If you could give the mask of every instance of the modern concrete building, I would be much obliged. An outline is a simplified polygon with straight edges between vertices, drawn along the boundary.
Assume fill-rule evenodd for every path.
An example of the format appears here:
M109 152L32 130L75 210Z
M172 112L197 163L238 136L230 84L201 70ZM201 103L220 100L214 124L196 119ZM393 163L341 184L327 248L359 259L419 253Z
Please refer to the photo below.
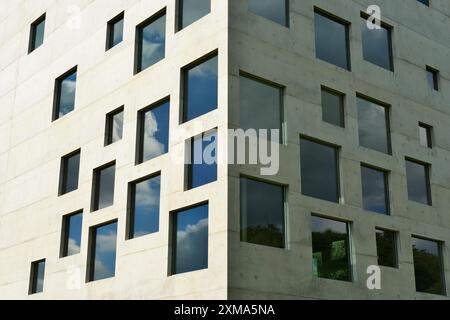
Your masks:
M446 299L450 281L450 32L450 5L448 0L230 0L57 0L2 0L0 14L0 299ZM228 158L229 129L279 129L280 139L269 138L279 146L279 171L272 175L262 174L261 165L227 163L189 164L187 160L214 144L216 159Z

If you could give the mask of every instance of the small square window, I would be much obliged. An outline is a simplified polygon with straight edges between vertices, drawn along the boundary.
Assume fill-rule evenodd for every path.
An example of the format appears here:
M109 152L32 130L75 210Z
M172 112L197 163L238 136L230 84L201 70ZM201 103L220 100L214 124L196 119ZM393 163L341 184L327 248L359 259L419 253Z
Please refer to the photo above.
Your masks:
M427 79L428 87L433 90L438 91L439 91L439 72L438 70L428 66L426 68Z
M191 189L213 182L217 180L217 130L215 129L198 136L190 139L190 146L189 150L190 156L190 160L187 166L187 189Z
M107 27L107 33L106 50L108 50L112 48L118 44L123 41L124 16L124 11L117 16L108 22Z
M422 123L419 123L419 132L420 144L425 147L430 148L432 148L432 127Z
M211 12L211 0L178 0L177 3L178 19L178 23L177 30L179 31L205 16Z
M65 156L61 160L60 174L59 191L60 196L78 189L79 174L80 160L80 156L81 152L82 151L78 150Z
M413 160L406 159L406 174L407 180L408 198L409 200L427 205L432 205L430 186L429 171L429 165Z
M44 40L44 39L46 15L44 12L44 14L31 24L30 33L29 48L28 53L32 52L43 44Z
M248 0L248 10L253 13L275 22L284 26L289 26L289 0Z
M62 230L61 255L60 253L60 257L65 257L73 255L80 253L81 240L82 228L82 218L83 216L82 211L78 211L78 212L67 215L63 217Z
M38 293L43 292L44 283L45 267L45 259L37 261L36 261L31 264L29 292L30 295Z
M116 170L115 162L111 163L101 167L94 170L93 181L92 211L96 211L113 205L114 200L115 178L115 168Z
M95 281L108 278L115 276L116 260L117 232L117 220L109 223L90 228L89 237L89 249L87 265L87 276L86 278L87 282Z
M365 210L388 215L389 213L389 194L388 181L387 172L363 165L361 167L362 190L363 200L363 206Z
M392 45L391 35L393 29L382 22L380 28L369 28L367 17L362 13L361 22L362 35L363 57L364 60L383 68L392 71L394 70L393 64Z
M329 89L322 87L321 93L322 101L322 117L323 121L337 126L343 127L345 126L344 115L344 99L345 95Z
M123 133L124 108L121 107L111 112L106 115L105 146L109 145L122 139Z
M55 80L54 110L53 111L53 121L54 121L73 111L75 107L76 81L77 81L77 67L73 68Z
M376 228L376 239L377 253L378 265L383 266L389 267L396 268L398 267L397 246L397 232Z

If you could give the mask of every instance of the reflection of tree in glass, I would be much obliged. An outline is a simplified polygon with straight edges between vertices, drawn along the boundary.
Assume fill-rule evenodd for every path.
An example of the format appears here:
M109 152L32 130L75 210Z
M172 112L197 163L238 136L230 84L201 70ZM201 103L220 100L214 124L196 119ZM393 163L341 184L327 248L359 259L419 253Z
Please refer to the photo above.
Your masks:
M419 250L414 247L413 246L414 265L415 276L416 282L416 290L420 292L430 293L435 294L443 294L442 282L441 277L441 264L439 256L434 255L429 253L425 250Z
M248 227L242 230L241 232L246 235L246 241L251 243L260 244L283 248L283 235L282 230L278 227L272 224L266 225L258 225L254 227Z

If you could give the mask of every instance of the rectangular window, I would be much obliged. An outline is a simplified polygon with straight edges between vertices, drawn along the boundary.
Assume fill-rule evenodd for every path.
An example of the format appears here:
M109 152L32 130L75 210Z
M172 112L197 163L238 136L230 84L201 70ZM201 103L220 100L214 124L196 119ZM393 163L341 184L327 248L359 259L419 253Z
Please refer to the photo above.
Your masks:
M199 270L208 268L208 204L203 204L178 211L173 214L171 236L172 234L171 274L177 274Z
M160 61L165 58L166 27L166 11L164 9L136 27L136 33L135 70L135 74L140 72Z
M177 30L179 31L205 16L211 12L211 0L177 0L178 20L178 25Z
M427 6L429 6L429 0L416 0L419 2Z
M161 178L160 174L155 176L148 177L129 184L129 202L128 225L128 239L132 239L159 231L160 199Z
M427 66L426 65L426 70L428 87L433 90L438 91L439 91L439 71L431 67Z
M360 146L388 154L391 154L391 145L390 136L389 117L387 107L380 104L381 103L374 102L358 96L357 99L357 104L359 139Z
M115 276L116 260L117 230L117 220L103 225L92 227L90 228L89 237L89 250L87 266L87 282L88 282L109 278Z
M53 109L53 121L54 121L73 111L75 107L76 82L77 80L77 66L56 79L55 84L54 111Z
M377 253L378 265L381 266L396 268L398 267L397 246L397 233L393 231L386 230L377 228L376 231L376 239Z
M337 148L323 143L313 141L306 138L301 138L300 143L301 175L301 182L302 194L308 196L338 203L340 198L339 181L339 175L338 152Z
M124 16L124 11L117 16L108 22L107 27L106 50L108 50L112 48L123 41Z
M442 295L446 295L445 281L443 269L442 246L441 242L413 237L412 240L414 268L416 291L419 292Z
M169 99L156 103L138 112L138 116L137 164L139 164L157 157L168 152L169 144L169 123L170 103Z
M421 123L419 123L419 132L420 144L425 147L430 148L432 148L432 127L428 125Z
M316 56L317 58L347 70L351 70L350 61L349 38L349 23L336 18L316 8L315 11L315 42Z
M107 207L113 205L114 199L115 177L115 172L116 168L115 161L111 163L101 167L94 170L93 179L93 190L92 211L96 211Z
M124 108L123 106L111 112L106 115L105 136L105 146L109 145L122 139L123 133Z
M79 174L80 160L80 156L81 152L82 151L78 150L65 156L61 160L60 176L59 191L59 195L63 195L78 189Z
M67 215L63 217L62 228L62 234L61 249L60 256L65 257L73 255L80 253L81 240L82 228L82 216L83 218L82 210L74 213Z
M289 26L289 9L288 0L248 0L248 11L265 18L275 22L284 26Z
M30 279L29 292L30 295L38 293L43 292L44 283L45 267L45 259L42 260L33 262L31 265Z
M198 136L190 139L190 160L187 166L187 189L192 189L213 182L217 180L217 130L213 129Z
M213 56L209 55L205 58L203 58L191 65L186 66L182 69L183 81L183 122L186 122L205 114L218 108L218 57L216 53Z
M32 52L43 44L44 39L45 27L46 14L44 12L44 14L31 24L30 33L29 44L29 48L28 53Z
M361 165L362 194L363 196L363 208L366 210L382 214L389 215L389 193L387 172L370 167L369 166Z
M351 281L350 251L349 238L349 227L348 223L316 216L312 216L312 238L313 260L313 274L318 277L344 281Z
M285 247L285 194L284 187L247 178L241 176L240 181L240 207L241 241L261 245L281 248Z
M381 28L368 28L368 21L366 16L362 14L361 21L362 36L363 56L364 60L383 68L388 70L393 71L393 64L392 47L391 38L392 28L381 22Z
M321 91L322 111L322 117L323 121L341 127L345 127L344 114L344 99L345 95L329 89L322 87Z
M409 159L406 159L406 174L407 180L408 198L409 200L427 205L432 205L430 186L429 171L429 165Z

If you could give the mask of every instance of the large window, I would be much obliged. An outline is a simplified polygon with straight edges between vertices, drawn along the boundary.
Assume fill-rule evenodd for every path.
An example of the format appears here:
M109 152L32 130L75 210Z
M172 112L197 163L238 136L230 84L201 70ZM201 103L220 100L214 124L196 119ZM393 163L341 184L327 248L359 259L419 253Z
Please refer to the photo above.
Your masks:
M117 225L117 221L115 221L110 223L93 227L90 230L89 253L87 267L87 282L113 277L115 276L116 258Z
M178 0L178 31L188 26L211 12L211 0Z
M45 27L46 14L44 12L44 14L31 24L30 32L29 47L28 53L32 52L43 44L44 39Z
M241 176L240 183L240 223L241 241L256 244L281 248L285 247L285 224L284 201L284 187L247 178Z
M284 26L289 26L289 11L288 0L248 0L248 9L249 11L265 18L271 20Z
M361 20L362 37L363 55L363 59L376 65L389 70L393 71L392 45L391 42L391 28L386 25L382 23L381 28L377 28L373 25L370 29L368 26L368 22L366 17L362 17Z
M67 215L63 217L62 230L61 255L60 253L60 257L65 257L73 255L80 253L81 240L82 228L82 210L74 213Z
M445 283L443 269L443 264L441 243L437 241L429 240L413 237L412 240L414 267L416 290L419 292L444 295L446 294Z
M202 59L192 65L189 65L182 70L183 78L183 122L186 122L214 110L218 107L218 56L216 54Z
M146 108L138 112L138 123L137 156L137 163L141 163L152 159L168 152L169 142L169 123L170 103L167 99L162 102L159 102Z
M56 79L55 84L54 108L53 113L53 120L56 120L73 111L75 107L76 82L77 80L77 66Z
M172 274L178 274L208 268L208 204L204 204L187 209L184 209L173 213L172 226L172 237L171 268Z
M320 59L345 69L350 70L350 58L348 29L349 23L341 21L317 9L315 10L315 39L316 57Z
M114 199L115 172L116 169L115 162L114 162L101 167L94 170L93 185L93 190L92 211L96 211L107 207L113 205Z
M345 126L344 115L344 94L322 87L321 91L322 113L322 117L323 121L338 126L343 127Z
M429 169L429 165L410 159L406 159L406 175L407 179L408 199L413 201L427 205L432 205L431 193L430 190Z
M107 31L106 50L108 50L112 48L118 44L123 41L124 16L124 11L117 16L108 22L107 27Z
M300 138L301 178L301 184L302 194L308 196L334 202L339 202L340 195L339 186L339 176L338 151L336 147L310 140L306 138Z
M337 280L351 281L350 253L349 236L349 227L347 223L315 216L312 216L312 236L313 258L313 274L319 277Z
M357 97L358 120L359 134L359 144L364 147L388 154L391 154L391 146L390 137L389 120L387 107L380 104L361 97Z
M393 231L386 230L377 228L376 231L376 237L377 255L378 265L383 266L389 267L396 268L398 267L397 246L397 233Z
M165 58L166 24L166 14L164 9L136 27L136 51L135 56L136 60L135 67L135 74L153 65L161 60Z
M44 283L45 267L45 259L42 260L33 262L31 265L30 278L29 291L29 295L38 293L43 292Z
M190 154L190 164L187 165L187 188L191 189L213 182L217 180L217 130L214 129L191 139Z
M134 238L157 232L159 231L160 199L161 177L159 174L130 183L129 188L129 198L128 229L128 239Z
M80 154L82 153L78 150L65 156L61 160L60 178L59 189L59 195L63 195L78 189L79 174L80 160Z
M363 205L364 209L369 211L376 212L382 214L389 214L389 196L388 181L387 172L367 166L363 165L361 167L362 193L363 197Z
M124 110L125 108L121 107L111 112L106 115L105 136L105 146L109 145L122 139L123 132Z

